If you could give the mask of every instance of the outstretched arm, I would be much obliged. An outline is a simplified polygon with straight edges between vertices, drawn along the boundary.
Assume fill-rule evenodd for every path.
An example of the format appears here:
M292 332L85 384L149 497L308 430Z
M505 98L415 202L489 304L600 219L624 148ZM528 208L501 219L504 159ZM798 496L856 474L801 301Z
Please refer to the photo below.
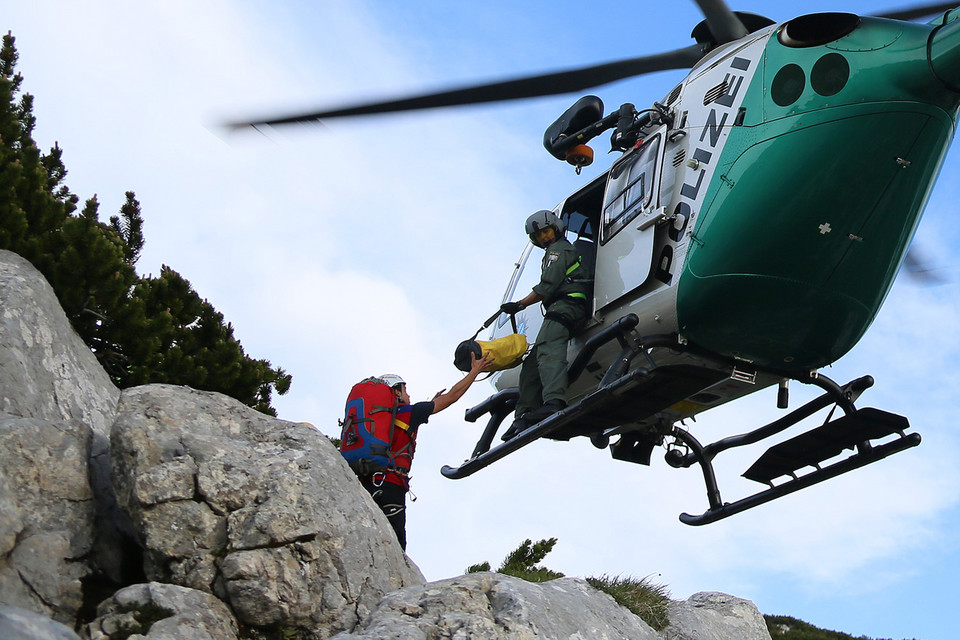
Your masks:
M453 386L448 393L442 390L436 394L433 399L434 407L434 414L439 412L451 405L461 398L473 383L479 374L487 368L492 363L493 359L491 355L487 354L478 360L474 354L471 354L471 368L467 375Z

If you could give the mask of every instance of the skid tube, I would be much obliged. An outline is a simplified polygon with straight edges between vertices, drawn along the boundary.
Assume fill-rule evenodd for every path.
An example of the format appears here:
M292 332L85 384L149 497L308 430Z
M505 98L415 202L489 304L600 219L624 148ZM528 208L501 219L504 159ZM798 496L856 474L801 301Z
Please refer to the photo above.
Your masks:
M690 449L689 454L681 454L675 450L667 452L666 460L672 467L681 468L699 464L704 478L709 508L699 516L681 512L679 518L684 524L698 526L712 523L880 460L896 453L920 444L921 436L917 433L905 434L898 428L899 438L875 447L866 439L855 443L857 453L823 468L816 462L809 463L816 470L801 476L788 472L792 479L779 485L768 482L769 488L731 503L723 503L712 464L717 454L731 448L753 444L781 432L833 403L843 409L845 419L855 420L859 415L854 403L857 397L875 382L870 375L856 379L841 387L825 376L815 374L810 379L804 378L802 382L815 384L825 390L824 394L793 411L786 416L748 433L729 437L704 446L685 429L674 426L670 434ZM829 415L824 427L831 423ZM878 414L885 413L868 409Z
M591 411L599 404L609 401L622 387L647 374L647 370L641 368L627 373L606 386L599 388L578 402L562 410L527 428L516 436L489 450L483 450L488 446L496 432L497 426L509 410L499 415L493 415L475 451L475 455L458 467L446 465L441 468L441 474L450 479L459 479L472 474L526 445L542 437L546 437L578 419L582 413ZM517 394L516 388L502 391L504 401L509 401L510 393Z

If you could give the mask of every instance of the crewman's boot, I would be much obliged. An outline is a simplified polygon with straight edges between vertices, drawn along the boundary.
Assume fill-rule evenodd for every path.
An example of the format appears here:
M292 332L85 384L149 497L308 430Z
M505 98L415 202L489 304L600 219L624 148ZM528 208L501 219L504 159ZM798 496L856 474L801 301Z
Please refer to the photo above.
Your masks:
M531 413L527 412L519 416L515 417L509 428L505 431L501 437L501 441L507 441L515 437L525 430L532 423L527 420L527 416Z
M567 406L563 400L557 399L551 399L539 408L531 411L524 414L523 418L531 425L535 424L553 415Z

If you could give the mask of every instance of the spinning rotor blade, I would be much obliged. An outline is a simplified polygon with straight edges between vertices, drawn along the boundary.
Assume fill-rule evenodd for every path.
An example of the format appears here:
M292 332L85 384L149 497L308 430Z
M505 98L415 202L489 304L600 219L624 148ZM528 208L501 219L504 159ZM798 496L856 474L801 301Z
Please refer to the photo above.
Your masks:
M908 250L903 261L903 267L910 278L919 284L927 286L940 285L944 284L948 281L938 272L939 270L933 267L916 245L912 245Z
M712 34L719 44L733 41L748 35L748 30L740 20L723 0L695 0L704 16Z
M943 13L960 5L959 1L924 5L907 8L876 14L876 17L904 20L912 20Z
M663 53L633 58L581 68L543 74L401 98L346 106L341 108L229 123L231 129L301 123L328 119L497 102L573 93L600 86L616 81L658 71L690 68L714 46L742 38L750 32L773 22L761 16L734 13L724 0L694 0L706 18L693 33L699 44ZM933 15L955 7L960 0L952 2L931 4L881 13L879 17L907 20Z
M669 52L633 58L576 69L532 76L392 100L349 106L342 108L234 123L228 125L232 129L306 122L326 119L496 102L577 92L627 78L659 71L692 67L709 49L708 45L697 44Z

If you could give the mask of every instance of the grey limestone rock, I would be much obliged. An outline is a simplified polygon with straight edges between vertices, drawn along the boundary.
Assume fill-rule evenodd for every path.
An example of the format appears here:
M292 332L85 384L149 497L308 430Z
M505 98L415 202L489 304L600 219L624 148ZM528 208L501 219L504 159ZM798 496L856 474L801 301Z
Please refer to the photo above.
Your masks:
M718 592L699 592L682 602L671 603L668 614L670 623L663 633L664 640L770 640L770 636L763 616L751 601Z
M0 481L0 515L5 516L0 523L0 553L4 554L3 566L11 570L11 533L22 530L24 512L14 494L29 494L30 512L27 533L32 535L50 522L58 532L70 526L69 543L71 563L69 581L92 570L92 564L119 583L126 558L116 550L124 548L125 516L116 508L110 477L108 438L120 394L92 353L71 326L49 284L31 264L12 252L0 250L0 419L4 419L4 432L9 435L24 430L19 446L31 447L22 437L36 437L31 458L25 458L23 449L1 451L8 472L15 475ZM76 447L68 447L60 484L84 493L80 497L33 483L32 473L56 479L58 446L66 446L64 437L76 441ZM40 603L47 595L40 590L28 597L12 596L14 601L43 614L66 605L66 601L55 607ZM0 581L0 590L13 589L16 581L8 572ZM62 518L63 512L78 513L77 508L85 515L82 524L72 515ZM78 446L84 450L89 462L74 457ZM47 548L53 538L45 536Z
M561 640L659 640L661 636L638 617L619 605L608 595L596 590L583 580L566 578L538 584L496 573L479 573L403 589L385 597L372 617L351 633L340 633L334 640L371 640L387 638L395 640L426 640L432 638L447 638L468 640L531 640L538 639Z
M52 422L40 419L0 417L0 512L4 517L0 529L0 603L9 604L49 616L68 624L73 621L82 603L81 579L91 572L83 559L93 546L94 501L88 478L88 463L91 435L89 427L71 422Z
M210 594L179 586L152 582L134 585L122 589L97 607L97 619L85 627L85 636L91 640L116 640L134 637L149 640L236 640L238 636L238 625L233 615L222 602Z
M0 249L0 414L28 418L40 418L52 421L76 421L105 436L109 434L119 393L93 354L72 328L52 289L40 273L28 262L16 254Z
M321 637L357 625L387 592L424 581L421 573L405 557L382 513L372 502L330 441L311 426L272 419L220 394L166 385L149 385L124 391L111 437L117 499L131 515L145 546L145 567L148 580L168 582L216 594L229 604L241 623L255 626L311 629Z
M12 606L0 605L0 637L4 640L80 640L79 636L68 627L36 613Z

